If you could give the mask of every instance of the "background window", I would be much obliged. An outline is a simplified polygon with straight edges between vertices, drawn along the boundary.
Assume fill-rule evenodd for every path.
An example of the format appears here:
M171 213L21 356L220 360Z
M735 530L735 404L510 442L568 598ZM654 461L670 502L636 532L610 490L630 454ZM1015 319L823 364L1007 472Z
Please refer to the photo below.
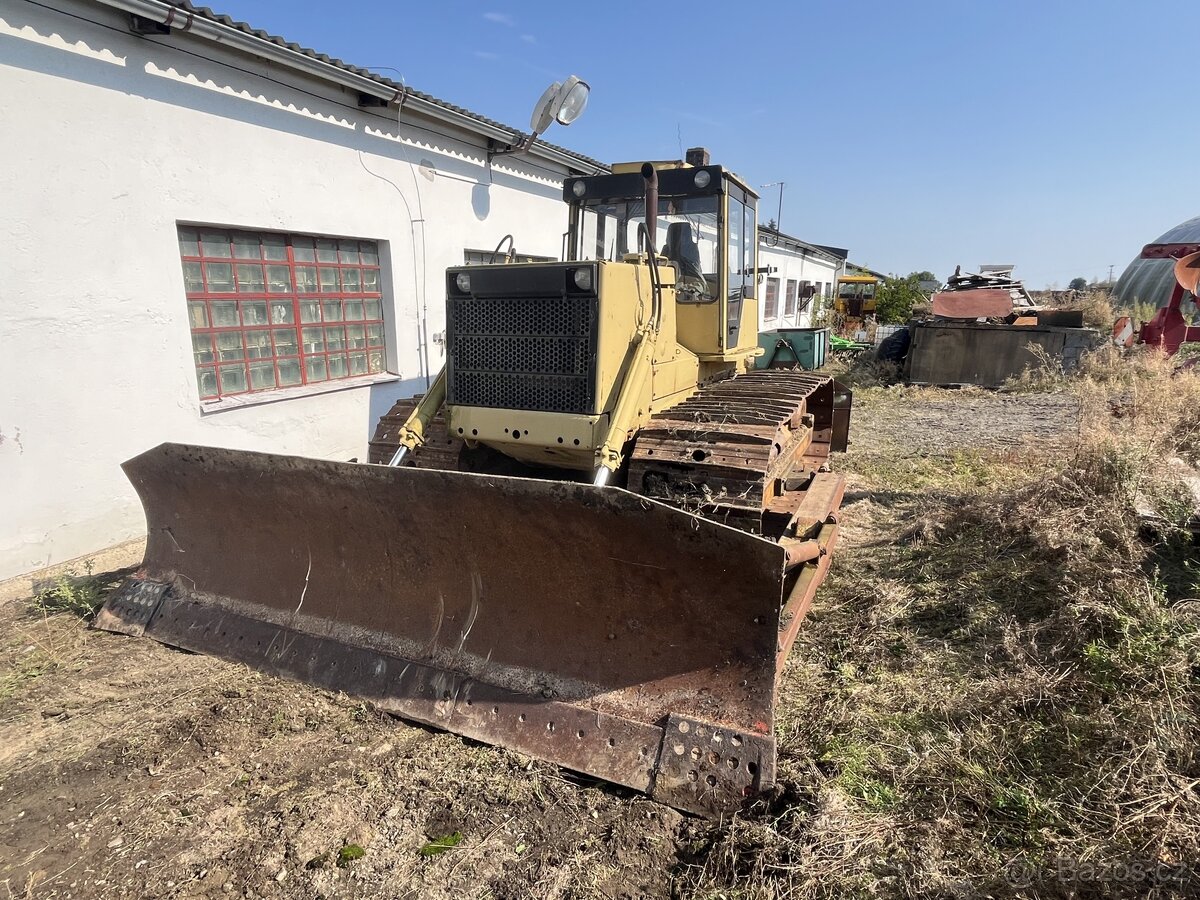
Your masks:
M809 305L808 303L814 295L815 291L813 283L807 280L800 281L799 295L804 304L805 309Z
M797 292L798 284L797 280L791 279L786 280L785 309L784 313L785 317L791 317L795 315L797 303Z
M778 295L780 279L776 278L767 278L764 305L764 319L773 319L777 317L778 313Z
M289 234L233 231L228 229L180 226L178 230L195 366L202 400L385 372L386 366L378 246L374 241Z

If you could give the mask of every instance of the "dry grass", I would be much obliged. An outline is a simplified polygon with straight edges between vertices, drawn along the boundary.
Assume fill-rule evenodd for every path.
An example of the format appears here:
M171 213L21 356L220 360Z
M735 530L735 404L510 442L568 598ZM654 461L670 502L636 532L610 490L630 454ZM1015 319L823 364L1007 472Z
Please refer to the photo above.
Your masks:
M1097 291L1089 294L1085 297L1079 306L1083 312L1083 317L1085 326L1096 328L1106 335L1110 333L1117 316L1113 304L1113 297L1106 291Z
M1107 335L1110 331L1117 316L1113 303L1114 299L1109 292L1102 290L1088 291L1083 296L1056 304L1052 301L1049 305L1057 305L1062 308L1082 311L1084 326L1095 328Z
M1083 415L1076 449L1062 455L1028 455L1015 469L1011 460L953 453L927 461L926 478L911 488L855 460L855 468L873 496L856 513L874 537L841 554L786 675L779 721L785 794L757 814L714 831L705 849L685 868L688 897L1197 896L1200 890L1200 574L1194 549L1182 533L1145 539L1133 508L1134 496L1150 494L1165 503L1175 494L1164 461L1172 453L1195 460L1200 419L1200 379L1147 354L1120 361L1101 353L1088 362L1080 379L1054 381L1056 389L1078 393Z
M833 375L841 383L855 390L892 385L901 381L901 367L895 363L875 359L875 350L871 349L852 354L847 353L836 356L821 371Z

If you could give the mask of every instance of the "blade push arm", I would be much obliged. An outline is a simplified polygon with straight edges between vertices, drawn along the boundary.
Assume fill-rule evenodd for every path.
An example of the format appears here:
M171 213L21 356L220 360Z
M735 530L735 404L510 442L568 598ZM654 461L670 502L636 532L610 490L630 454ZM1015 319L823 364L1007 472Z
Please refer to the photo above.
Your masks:
M399 466L409 452L423 445L431 422L443 405L446 397L446 374L444 366L409 418L399 430L400 445L387 465L391 467Z
M639 335L628 371L622 380L617 401L611 412L608 431L596 455L597 467L593 484L605 485L611 476L621 465L625 443L638 426L647 383L653 372L654 332L647 328Z

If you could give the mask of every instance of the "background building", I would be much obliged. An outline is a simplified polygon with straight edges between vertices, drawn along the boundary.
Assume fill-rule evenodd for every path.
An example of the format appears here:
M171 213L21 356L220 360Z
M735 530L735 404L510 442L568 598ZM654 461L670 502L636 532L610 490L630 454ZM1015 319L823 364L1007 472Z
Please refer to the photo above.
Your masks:
M810 327L815 309L819 308L818 300L831 298L837 277L845 270L846 252L809 243L778 231L767 225L759 224L759 267L768 270L758 286L760 330L768 330L785 326Z
M1176 284L1174 272L1175 259L1143 259L1139 256L1130 262L1117 281L1114 290L1115 299L1123 306L1131 307L1136 303L1149 304L1154 307L1161 307L1166 305ZM1200 243L1200 216L1180 224L1164 233L1156 240L1148 243L1160 244L1167 243Z

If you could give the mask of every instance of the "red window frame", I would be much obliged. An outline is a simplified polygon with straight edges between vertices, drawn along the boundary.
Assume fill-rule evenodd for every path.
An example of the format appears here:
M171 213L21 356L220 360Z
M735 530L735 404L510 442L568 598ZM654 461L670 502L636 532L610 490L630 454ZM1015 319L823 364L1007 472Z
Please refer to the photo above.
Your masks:
M209 401L231 396L348 379L387 372L378 243L374 241L272 231L257 231L179 224L178 234L197 380L201 400Z
M779 283L780 279L776 277L768 277L766 281L766 287L764 301L764 319L773 319L777 317L778 313L778 303Z

